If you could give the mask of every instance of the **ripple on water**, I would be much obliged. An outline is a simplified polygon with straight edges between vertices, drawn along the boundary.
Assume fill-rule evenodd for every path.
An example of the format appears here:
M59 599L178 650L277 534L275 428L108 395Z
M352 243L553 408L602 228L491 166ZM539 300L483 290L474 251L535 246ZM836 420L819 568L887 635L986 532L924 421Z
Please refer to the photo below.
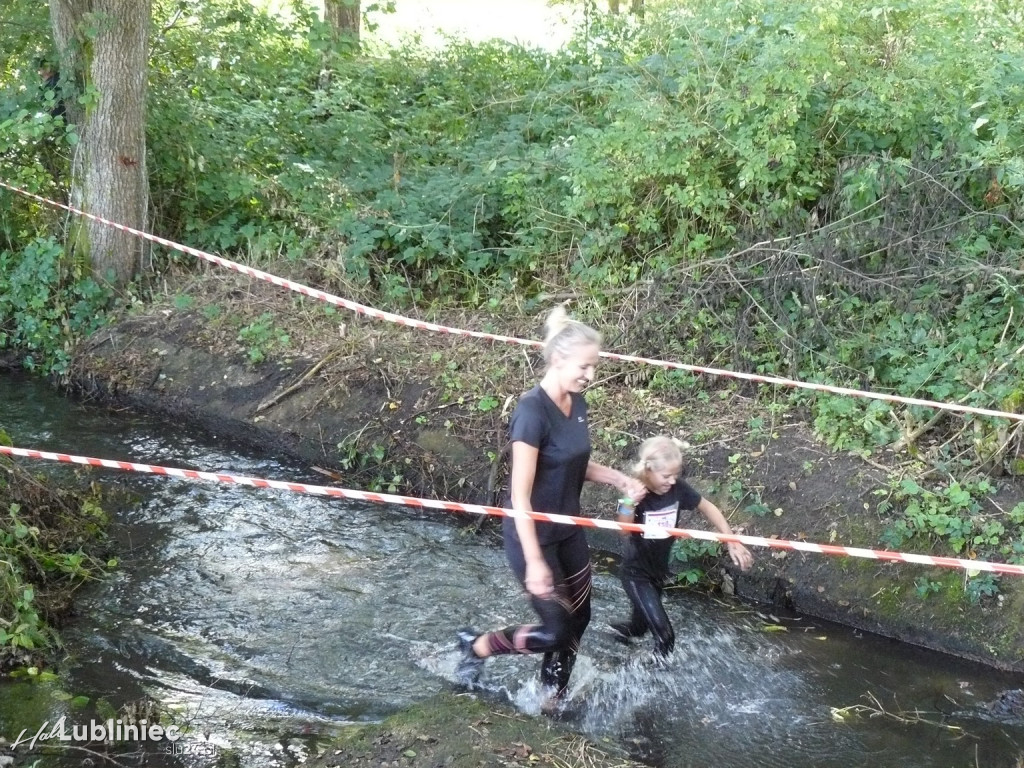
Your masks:
M124 511L123 569L82 599L79 623L65 634L79 661L75 678L93 697L153 696L232 744L252 741L254 752L274 749L262 728L296 733L382 716L450 684L456 662L453 630L466 625L487 629L530 620L532 614L492 538L461 535L442 513L364 505L236 486L191 483L174 479L96 473L137 490L141 500ZM830 625L811 632L764 633L755 621L713 602L671 595L666 602L678 635L676 654L666 666L651 663L649 639L627 648L612 640L603 626L626 615L629 606L616 579L599 573L594 580L594 616L560 719L597 739L610 738L653 765L673 768L727 764L793 768L867 767L940 768L1011 765L1024 749L1024 728L962 720L971 737L958 740L931 725L906 725L883 717L834 722L830 711L862 702L866 692L877 694L888 707L934 711L949 695L961 704L991 700L999 690L1022 687L1024 681ZM110 457L317 482L300 467L264 460L166 424L71 405L34 383L16 383L0 399L0 421L22 445ZM485 694L508 700L525 712L539 712L538 658L500 657L487 663Z

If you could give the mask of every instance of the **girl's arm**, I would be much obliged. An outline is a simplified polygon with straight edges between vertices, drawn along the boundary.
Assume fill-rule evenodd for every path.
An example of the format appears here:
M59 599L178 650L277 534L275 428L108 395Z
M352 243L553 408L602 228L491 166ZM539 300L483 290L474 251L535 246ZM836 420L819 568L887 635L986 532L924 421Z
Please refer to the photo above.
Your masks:
M697 507L697 511L701 513L720 533L731 534L731 529L721 510L712 502L703 497ZM744 571L748 570L752 565L753 557L749 550L742 544L738 542L728 542L727 547L732 561Z
M522 548L526 565L525 586L530 594L540 597L549 597L553 589L553 581L551 572L544 559L539 543L534 522L530 517L515 518L516 529ZM533 511L531 500L539 452L538 448L516 440L512 445L512 468L510 480L511 505L514 510L529 512Z

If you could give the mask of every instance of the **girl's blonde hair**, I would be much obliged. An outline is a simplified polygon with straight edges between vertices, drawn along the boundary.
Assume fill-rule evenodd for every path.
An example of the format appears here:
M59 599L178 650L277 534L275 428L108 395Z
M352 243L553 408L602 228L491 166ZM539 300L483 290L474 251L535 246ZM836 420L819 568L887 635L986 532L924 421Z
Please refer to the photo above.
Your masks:
M634 464L632 469L635 476L641 477L645 471L662 471L675 467L682 468L683 462L682 452L676 442L671 437L661 435L649 438L643 441L638 450L638 461Z
M543 354L545 362L550 363L555 353L565 356L571 354L572 349L578 346L588 344L601 345L602 338L600 333L588 326L570 318L563 305L558 305L549 314L545 324L546 334L544 343Z

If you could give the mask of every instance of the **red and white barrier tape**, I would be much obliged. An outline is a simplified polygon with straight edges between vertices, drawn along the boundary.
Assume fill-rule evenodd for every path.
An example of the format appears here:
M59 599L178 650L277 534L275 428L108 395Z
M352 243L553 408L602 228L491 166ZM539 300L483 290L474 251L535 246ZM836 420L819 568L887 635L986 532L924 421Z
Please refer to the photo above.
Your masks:
M936 566L962 569L973 572L985 571L1008 574L1024 575L1024 565L1020 565L824 544L686 529L667 529L654 526L539 512L523 512L497 507L421 498L259 478L228 473L217 473L89 457L4 446L0 446L0 454L92 466L196 480L201 480L372 502L482 515L517 517L525 515L535 520L563 524L630 532L648 532L676 537L719 541L724 543L737 542L752 546Z
M543 344L539 341L457 328L417 320L364 305L251 267L123 225L26 191L0 180L1 187L48 205L65 210L226 268L367 316L418 329L540 348ZM602 351L600 356L610 359L708 375L725 377L765 384L778 385L845 396L862 398L1019 421L1024 421L1024 414L1010 412L955 403L950 403L771 376L731 371L722 369Z

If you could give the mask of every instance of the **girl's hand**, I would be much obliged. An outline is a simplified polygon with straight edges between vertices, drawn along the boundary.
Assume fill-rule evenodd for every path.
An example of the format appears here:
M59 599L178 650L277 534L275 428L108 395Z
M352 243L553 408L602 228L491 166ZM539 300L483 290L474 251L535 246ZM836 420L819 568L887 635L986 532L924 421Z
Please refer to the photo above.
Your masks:
M742 544L738 542L730 542L727 546L732 562L746 572L752 565L753 557L750 551Z
M543 559L539 560L528 560L526 564L525 581L525 587L530 594L540 598L549 598L553 592L553 582L551 570Z
M619 486L619 490L625 495L629 496L634 502L638 502L644 498L648 491L645 485L637 479L623 474L622 482Z

